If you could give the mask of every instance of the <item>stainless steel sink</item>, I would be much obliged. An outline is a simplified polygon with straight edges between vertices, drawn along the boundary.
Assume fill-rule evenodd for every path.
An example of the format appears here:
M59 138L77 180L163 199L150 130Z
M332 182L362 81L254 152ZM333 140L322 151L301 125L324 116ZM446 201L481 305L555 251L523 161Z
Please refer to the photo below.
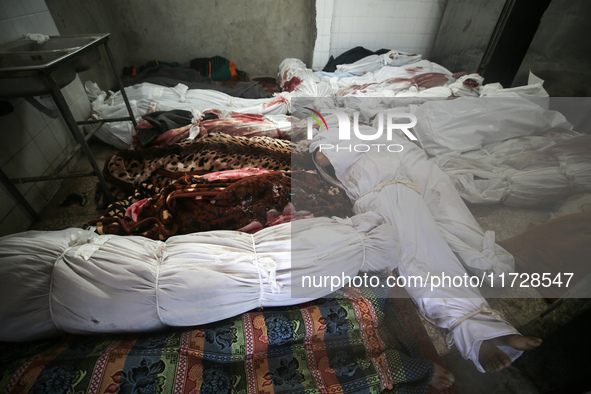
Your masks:
M41 66L52 63L66 55L69 52L63 51L57 51L43 52L24 53L10 53L0 54L0 69L14 69L19 68Z
M133 128L137 126L133 112L114 63L113 57L108 44L109 34L103 35L67 36L53 37L46 43L41 45L30 42L19 40L0 46L0 98L25 97L30 102L37 103L30 96L42 95L49 92L68 129L78 143L75 149L57 167L54 175L10 179L0 168L0 183L26 210L36 221L39 215L14 185L25 183L90 176L88 173L59 175L70 160L77 155L78 149L82 150L92 167L93 171L108 202L112 201L111 191L86 141L107 121L131 121ZM119 87L130 117L93 120L76 121L60 88L71 82L75 77L77 72L90 68L100 61L99 46L104 46L104 52ZM94 124L94 129L84 136L79 127L79 125ZM42 111L47 108L35 105Z
M0 98L22 97L42 95L52 92L48 79L48 74L56 81L59 87L67 86L75 77L77 72L85 71L99 62L101 58L99 48L108 38L109 34L102 35L54 36L42 45L32 41L27 41L20 39L0 46Z

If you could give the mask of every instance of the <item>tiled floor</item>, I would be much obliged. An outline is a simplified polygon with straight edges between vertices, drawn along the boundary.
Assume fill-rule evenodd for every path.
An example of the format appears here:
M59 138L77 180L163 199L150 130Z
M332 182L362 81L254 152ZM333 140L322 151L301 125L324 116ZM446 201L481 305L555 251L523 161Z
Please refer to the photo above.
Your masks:
M41 215L41 220L33 224L31 230L57 230L72 227L82 227L88 220L97 218L103 215L104 209L98 208L95 199L95 192L97 189L98 182L96 177L88 177L84 178L77 178L64 180L61 186L47 205ZM94 142L90 145L96 161L101 169L106 159L112 154L118 151L117 149L108 145L98 142ZM75 167L77 172L83 173L93 171L85 156L78 159L73 159L74 163L70 164L69 167ZM60 206L68 197L72 193L77 194L84 194L86 198L86 203L82 206L76 202L67 206Z

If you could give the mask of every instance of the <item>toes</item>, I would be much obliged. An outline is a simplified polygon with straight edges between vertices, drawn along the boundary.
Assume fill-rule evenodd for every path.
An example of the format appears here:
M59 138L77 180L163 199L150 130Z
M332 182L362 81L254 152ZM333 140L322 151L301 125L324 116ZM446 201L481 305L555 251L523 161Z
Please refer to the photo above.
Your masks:
M443 378L448 381L449 381L451 385L454 381L455 383L455 378L453 374L449 371L448 370L444 370Z
M438 364L434 363L435 371L431 382L430 383L432 386L438 389L443 389L451 386L455 379L452 373L444 368Z
M449 387L454 383L450 381L443 379L437 379L435 382L435 380L431 382L431 385L437 389L444 389Z
M444 385L446 384L442 381L438 380L436 381L432 381L430 385L437 389L443 389L448 387L450 386Z
M541 345L542 341L540 338L534 337L524 337L520 335L516 334L509 335L499 338L500 344L503 344L502 342L506 342L504 344L510 346L517 350L528 351L526 350L531 350Z
M494 357L488 362L486 367L484 367L485 371L490 372L497 372L509 367L511 364L511 359L507 356L508 357L503 357L499 355L495 357Z
M512 363L511 359L507 356L506 359L504 356L503 359L501 361L501 369L504 369L510 367Z
M527 337L527 343L532 349L541 345L542 344L542 340L541 338L533 337Z
M488 372L495 372L499 371L503 368L502 363L498 360L494 359L496 360L491 360L487 365L487 367L485 367L485 371Z
M490 360L489 362L483 365L483 369L487 372L495 372L499 370L500 370L500 362L499 364L497 360Z

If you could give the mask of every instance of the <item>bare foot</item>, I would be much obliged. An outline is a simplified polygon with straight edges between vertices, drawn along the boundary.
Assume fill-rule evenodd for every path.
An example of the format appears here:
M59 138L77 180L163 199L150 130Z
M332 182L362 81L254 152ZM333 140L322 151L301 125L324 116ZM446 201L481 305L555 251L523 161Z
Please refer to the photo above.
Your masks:
M483 341L479 354L479 361L483 368L487 372L494 372L499 371L508 367L511 365L511 360L509 356L498 348L497 346L508 346L521 351L531 350L541 345L542 341L540 338L532 337L526 337L516 334L511 334Z
M482 342L479 353L479 362L483 368L487 372L494 372L499 371L508 367L511 365L511 360L509 356L498 348L491 340L486 340Z
M500 346L509 346L517 350L525 351L532 350L537 347L541 345L542 341L540 338L534 337L525 337L521 335L515 334L509 334L511 335L502 336L491 340L495 345Z
M429 384L437 389L444 389L451 386L455 379L452 373L441 366L439 364L433 363L435 368L433 378Z

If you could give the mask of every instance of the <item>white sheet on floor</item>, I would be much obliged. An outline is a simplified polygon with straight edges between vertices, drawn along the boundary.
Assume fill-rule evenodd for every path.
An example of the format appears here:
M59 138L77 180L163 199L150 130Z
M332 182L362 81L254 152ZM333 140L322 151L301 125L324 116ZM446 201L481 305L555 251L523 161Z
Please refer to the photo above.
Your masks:
M111 235L99 236L90 231L75 229L50 232L31 231L0 238L0 290L2 301L0 305L0 341L22 341L55 335L61 332L80 333L132 332L150 331L170 326L190 326L222 320L259 307L292 305L331 294L331 288L306 288L306 298L291 298L293 276L310 275L356 275L360 270L377 271L388 269L392 262L391 256L398 254L398 245L391 242L393 229L378 214L356 215L349 220L324 218L305 219L264 229L253 235L236 231L216 231L176 236L164 242L133 236L127 237ZM298 264L292 268L292 252L298 253ZM299 249L292 251L292 242Z

